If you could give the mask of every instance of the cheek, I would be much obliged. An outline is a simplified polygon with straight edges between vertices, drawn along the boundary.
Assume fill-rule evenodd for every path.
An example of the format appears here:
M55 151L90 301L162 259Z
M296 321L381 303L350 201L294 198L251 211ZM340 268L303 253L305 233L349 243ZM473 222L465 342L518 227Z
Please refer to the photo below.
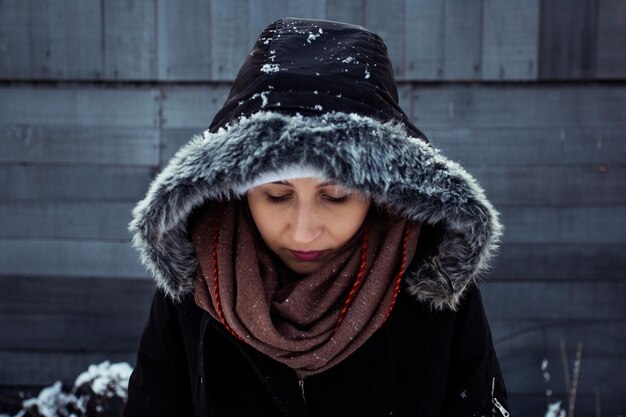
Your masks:
M275 207L265 204L260 204L252 201L249 205L254 222L264 241L270 246L273 244L280 232L282 226L280 219L283 218Z
M368 212L369 204L363 203L356 204L342 208L340 212L336 213L332 216L332 226L328 229L334 231L335 238L343 243L344 243L353 237L363 223Z

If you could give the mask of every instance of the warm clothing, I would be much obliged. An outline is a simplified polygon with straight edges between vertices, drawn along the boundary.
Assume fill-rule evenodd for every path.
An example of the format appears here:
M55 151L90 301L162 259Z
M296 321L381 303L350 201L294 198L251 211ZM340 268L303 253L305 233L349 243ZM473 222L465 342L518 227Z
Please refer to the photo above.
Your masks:
M502 416L495 409L494 399L507 408L505 391L478 290L473 284L457 312L432 310L426 303L417 303L412 296L403 291L388 321L355 353L327 372L308 377L304 383L305 404L297 377L288 367L270 359L247 345L236 340L216 321L196 306L191 295L186 295L180 303L175 303L160 290L155 295L148 324L143 334L136 367L129 384L129 398L124 416L195 416L210 417L289 416L293 417L344 416L412 416L417 417L440 416Z
M411 225L403 218L395 218L373 208L357 234L344 246L340 252L316 271L304 277L297 276L280 261L263 242L245 202L238 201L221 204L211 210L201 209L197 220L190 227L196 253L205 255L198 258L200 266L194 294L195 302L237 338L274 359L289 366L301 378L327 370L354 352L383 324L395 301L402 275L415 253L419 232L419 225ZM219 268L219 277L213 262L213 256Z
M158 288L129 387L129 398L125 415L267 416L453 416L506 415L506 394L475 279L487 268L501 233L497 214L472 176L436 151L400 109L393 72L384 44L378 36L358 26L317 20L283 19L266 28L238 74L229 97L208 130L180 150L151 186L146 198L136 207L130 228L144 263L155 276ZM200 265L189 228L193 211L223 200L234 200L260 177L296 166L322 173L325 178L367 195L376 206L421 227L415 254L401 280L402 288L389 318L361 346L338 363L299 382L293 369L234 337L225 323L198 307L193 297Z

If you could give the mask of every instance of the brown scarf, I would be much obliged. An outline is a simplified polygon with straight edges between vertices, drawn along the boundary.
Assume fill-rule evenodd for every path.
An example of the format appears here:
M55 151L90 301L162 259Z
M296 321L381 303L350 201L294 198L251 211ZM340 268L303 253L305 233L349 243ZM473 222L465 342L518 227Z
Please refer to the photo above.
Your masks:
M191 234L200 266L196 280L194 297L196 304L219 321L238 339L293 369L300 378L327 370L347 357L363 344L385 321L392 309L400 287L400 279L415 253L420 225L390 215L374 207L359 231L334 258L310 275L301 276L288 269L261 239L245 200L228 202L204 207L191 227Z

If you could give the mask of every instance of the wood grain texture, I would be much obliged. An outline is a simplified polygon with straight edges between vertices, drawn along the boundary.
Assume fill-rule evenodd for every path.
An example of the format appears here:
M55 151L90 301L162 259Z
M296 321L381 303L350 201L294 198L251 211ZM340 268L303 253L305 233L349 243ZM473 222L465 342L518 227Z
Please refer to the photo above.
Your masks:
M159 162L159 132L157 128L149 127L124 127L44 126L2 124L0 128L0 162L78 164L158 166Z
M404 34L405 40L405 73L401 79L408 80L435 80L443 78L444 70L443 66L444 54L444 36L445 26L444 22L445 10L445 0L416 0L406 2L404 24L405 30Z
M626 310L622 301L626 298L626 281L603 281L600 275L596 281L588 282L569 282L565 281L535 282L516 281L512 282L484 282L481 287L490 320L501 320L512 321L523 320L549 324L579 320L608 321L620 321L626 319Z
M47 3L43 3L42 7L31 9L29 2L21 0L0 1L0 41L3 45L0 49L0 79L16 79L33 78L45 76L48 69L46 62L46 56L49 52L47 48L45 23L48 12ZM29 44L29 48L24 46Z
M0 78L9 79L98 79L102 77L103 60L102 53L102 19L99 2L76 2L69 0L46 0L37 2L29 1L9 1L0 3L0 41L4 45L0 50Z
M48 40L49 54L47 62L49 69L48 78L72 78L87 79L100 78L102 74L103 63L102 54L102 18L100 4L96 2L77 2L70 0L49 0L48 33Z
M482 15L483 11L482 2L478 1L452 0L445 0L443 59L443 79L448 80L473 80L480 79L482 54L482 38L483 28Z
M136 349L126 352L115 353L101 352L56 352L0 351L0 361L3 365L0 369L0 386L9 386L13 387L26 386L38 386L43 387L51 385L60 380L65 384L72 386L76 378L92 364L98 364L106 360L113 363L126 362L134 366L137 354Z
M626 353L624 349L624 321L606 321L584 320L573 321L523 320L510 321L491 320L490 323L498 356L508 389L513 396L534 394L538 399L552 398L552 401L565 398L564 366L560 345L564 343L567 359L567 368L571 376L578 341L583 343L577 401L581 408L576 408L582 415L595 415L581 411L593 409L596 389L603 394L602 399L603 411L613 410L616 414L620 410L615 400L623 385L621 381L626 367ZM544 360L548 360L545 371L541 367ZM528 415L529 404L521 415ZM550 396L545 395L547 390L553 391ZM512 408L520 406L511 401Z
M253 44L253 40L258 34L250 34L248 30L249 26L249 6L247 1L212 0L211 4L210 37L212 58L211 63L211 79L215 81L233 81L239 69L246 58Z
M596 53L596 78L603 79L624 79L626 76L626 2L622 0L602 0L597 2L598 12L598 26Z
M155 80L157 76L156 13L156 1L146 1L138 2L130 0L103 1L104 41L104 78L118 80Z
M286 13L290 6L290 0L274 0L270 1L264 0L249 0L249 12L247 15L247 22L241 22L241 24L248 24L247 28L249 40L247 53L249 52L263 29L274 21L288 16L295 17L303 17L301 16L296 16ZM243 64L243 57L241 59L240 65Z
M576 415L585 416L593 416L598 415L596 410L600 409L600 415L617 416L622 415L625 408L621 387L606 387L602 385L597 388L597 393L583 393L577 396L576 403ZM567 395L563 392L554 392L551 396L546 396L545 392L539 393L527 393L509 392L509 409L511 416L544 416L548 410L548 403L553 403L561 400L563 409L567 409Z
M162 128L201 128L203 130L207 128L215 115L221 108L228 97L231 86L229 83L222 83L199 86L170 86L164 89L164 95L162 109Z
M152 127L158 127L159 95L158 90L150 88L115 87L109 88L87 87L34 87L26 86L4 86L0 88L0 124L38 126L79 126Z
M136 202L144 196L154 175L154 169L143 167L128 167L85 165L87 166L30 164L0 164L0 178L6 181L0 189L0 200L75 201L85 201Z
M613 127L624 127L626 119L626 87L618 85L580 85L558 86L528 85L511 85L501 86L493 85L465 85L421 87L415 89L414 94L412 119L422 128L427 131L431 128L444 128L463 129L479 127L484 128L510 128L558 127L571 129L584 126L604 128Z
M572 0L567 2L567 6L557 1L541 1L540 21L539 72L539 78L553 80L578 79L592 79L595 71L597 6L598 0Z
M382 37L386 45L392 64L395 76L402 78L404 76L405 68L404 54L405 44L404 28L405 22L404 17L406 0L388 0L384 2L373 0L365 0L365 26Z
M84 202L30 201L0 201L0 238L14 238L18 239L31 238L78 239L105 241L129 241L130 235L126 228L132 217L131 212L136 203Z
M53 277L19 277L1 276L0 281L0 325L4 330L0 336L0 351L29 351L62 352L75 351L109 353L131 352L136 349L141 333L146 322L155 287L152 280L139 279L83 278Z
M499 250L491 269L484 277L489 281L507 282L512 281L555 281L564 282L591 281L599 279L617 281L623 281L626 268L625 245L621 244L597 244L581 243L573 244L551 243L505 243Z
M144 278L149 274L140 263L137 252L131 246L130 242L113 242L78 240L41 239L0 239L0 275L34 275L38 276L87 277Z
M502 221L506 229L502 241L508 243L524 243L603 244L626 244L626 206L600 206L598 207L557 207L553 208L537 207L505 207L501 209Z
M585 165L577 166L523 165L511 166L504 164L496 165L464 165L467 171L474 176L485 190L490 201L498 208L506 208L519 207L523 209L537 207L553 207L570 208L580 206L590 206L595 207L607 205L623 207L626 203L626 165Z
M617 126L613 127L595 126L591 127L562 125L562 127L498 127L494 128L470 127L447 128L442 126L434 128L427 127L423 130L434 146L442 150L445 155L463 165L502 165L513 166L534 165L536 169L541 165L549 165L555 167L571 165L593 165L607 173L617 164L624 164L626 153L626 141L624 141L624 128Z
M203 87L189 87L173 86L164 90L164 98L162 108L162 118L160 162L162 166L167 163L179 148L186 143L195 135L199 135L208 128L214 117L227 99L230 89L230 84L221 83Z
M161 166L164 167L180 148L186 144L194 137L201 134L208 127L206 126L201 126L185 128L172 128L162 129L161 134Z
M166 0L157 0L157 47L158 79L171 81L186 80L212 80L212 70L214 58L212 54L212 47L211 2L200 0L184 0L173 2Z
M325 0L326 18L330 20L355 24L363 26L365 21L365 0L354 0L350 1L340 0Z
M539 0L530 0L521 2L514 0L483 0L483 11L482 80L537 80L537 66L539 30Z
M535 282L516 281L510 282L486 282L481 285L481 290L484 296L486 308L490 310L489 319L511 321L525 320L529 321L534 320L547 324L558 324L573 321L620 321L626 319L626 310L622 301L626 296L626 281L603 281L600 276L596 281L588 282L569 282L565 281Z
M305 18L318 19L324 19L326 14L325 12L326 6L326 0L289 0L287 12L289 16Z

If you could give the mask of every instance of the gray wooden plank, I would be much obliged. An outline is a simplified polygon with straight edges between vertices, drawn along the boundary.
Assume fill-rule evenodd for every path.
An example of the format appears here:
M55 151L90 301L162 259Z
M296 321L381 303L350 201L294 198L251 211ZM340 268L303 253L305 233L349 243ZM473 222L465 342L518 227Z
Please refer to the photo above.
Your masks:
M210 37L212 58L211 79L215 81L232 81L252 48L253 40L259 33L249 34L249 5L247 1L212 0L211 4Z
M201 127L184 128L177 128L163 129L161 133L162 140L161 161L162 166L165 166L181 147L188 143L190 139L197 135L200 135L206 127Z
M547 206L552 207L617 205L624 206L626 202L626 165L618 165L551 166L547 165L533 166L510 166L504 165L465 165L466 170L474 176L485 190L490 201L498 208L521 206L530 207Z
M605 173L611 171L613 164L622 164L626 159L626 150L625 131L623 127L570 127L565 125L561 127L531 127L463 128L452 128L440 127L424 129L431 143L448 157L464 165L490 165L494 164L531 166L544 165L558 166L567 165L597 164L598 169L607 169ZM602 163L607 167L601 167Z
M147 127L95 127L33 126L25 124L16 125L4 124L0 126L0 141L1 145L0 162L70 163L75 164L118 164L125 165L158 166L159 162L159 132L157 128Z
M596 13L597 0L569 0L565 8L561 2L551 1L542 1L540 8L540 31L541 35L539 49L539 78L556 80L571 79L592 79L595 71L595 39L597 18Z
M207 129L215 115L223 105L228 96L230 89L230 84L215 84L210 89L194 87L170 87L165 90L162 113L161 146L161 164L165 164L181 146L185 144L195 135L201 134Z
M50 276L86 277L148 278L148 272L140 265L137 252L132 248L130 242L105 242L101 241L41 239L37 240L25 239L0 239L0 275L27 275Z
M48 47L49 52L45 65L49 66L48 78L76 79L97 79L103 76L102 31L102 18L100 4L96 2L78 2L71 0L48 0L49 8L48 23Z
M444 21L445 0L416 0L407 2L404 22L405 30L405 73L403 79L408 80L435 80L443 78L444 69L443 65L444 53L444 34L445 28Z
M158 79L163 80L209 80L213 78L211 72L213 63L212 48L211 2L203 0L184 0L173 2L166 0L157 0L157 45Z
M477 1L453 0L446 0L444 18L443 71L443 78L447 80L473 80L480 79L482 54L482 2Z
M289 0L288 2L287 15L289 16L305 18L318 19L325 19L325 10L326 6L325 4L325 0Z
M597 394L585 393L577 395L575 408L577 416L619 416L624 414L623 410L625 409L623 396L621 392L623 387L605 387L601 385L597 389ZM554 393L551 397L547 397L544 392L539 393L511 392L509 389L509 410L511 416L545 416L548 410L548 403L553 403L558 400L562 402L562 406L566 409L567 405L567 395L564 393Z
M583 342L583 347L578 390L576 402L576 415L587 416L595 416L594 400L596 389L602 393L603 413L620 403L615 401L623 390L623 383L619 380L626 368L626 359L625 355L608 357L586 356ZM552 402L562 400L566 404L567 395L562 375L563 373L558 353L546 355L549 362L554 364L555 373L549 373L556 379L546 384L543 379L543 375L540 368L542 358L540 353L520 349L516 356L511 357L511 364L506 363L506 359L500 359L507 389L514 393L520 392L524 394L534 393L540 399L542 394L547 401L546 394L547 389L552 390L550 397ZM569 355L570 359L569 372L572 376L572 363L576 348L574 345L574 351L570 348ZM612 415L618 415L624 409L623 399L618 409L612 408L617 413ZM535 415L523 413L518 415ZM543 389L539 388L543 384Z
M517 318L510 320L496 319L498 312L491 307L489 298L485 298L484 303L491 330L493 341L500 357L524 350L534 354L541 352L548 354L560 353L561 339L565 343L570 353L575 350L578 342L583 340L586 356L607 357L626 356L626 323L621 319L601 320L571 320L567 318L538 320L534 318L529 319ZM549 366L551 373L561 369L560 361ZM536 363L538 369L542 358L537 358ZM518 303L521 309L525 307L524 303ZM535 382L543 383L543 379ZM536 388L542 388L536 384Z
M490 270L484 277L489 281L508 282L513 280L546 281L585 281L602 279L615 281L624 280L624 271L626 267L626 245L620 244L593 244L531 243L527 244L517 243L506 243L501 246Z
M605 395L620 392L623 386L622 377L626 369L626 351L624 347L624 322L607 322L589 321L573 322L533 321L524 319L512 321L490 320L496 350L509 392L541 393L545 396L546 390L553 390L551 397L564 398L565 387L561 351L561 342L565 343L568 360L568 369L571 375L573 363L578 342L582 342L583 346L578 389L580 394L593 394L598 387ZM541 367L543 360L547 360L546 372L549 380L545 379Z
M399 83L397 87L398 87L399 104L403 111L409 116L411 115L412 111L411 107L412 103L412 86L407 83Z
M197 128L200 133L208 127L216 113L220 110L227 98L231 87L230 83L222 83L218 84L213 84L208 88L204 86L169 86L164 89L164 95L162 107L162 124L163 128Z
M380 35L385 42L394 70L394 75L400 78L404 77L405 71L404 53L405 37L405 6L406 0L388 0L384 2L373 0L365 0L365 9L364 26Z
M48 13L48 2L42 2L40 7L31 7L28 1L14 0L0 2L0 43L2 47L0 51L0 78L5 79L36 78L46 75L47 68L45 64L46 60L47 41L46 34L47 30L46 17Z
M130 241L130 235L126 228L132 217L131 212L135 202L114 203L106 202L76 202L40 201L0 201L0 238L40 238Z
M546 127L566 127L572 129L580 126L593 127L623 127L626 122L626 88L618 85L570 85L566 87L546 85L492 85L471 85L435 86L417 88L414 93L412 120L427 131L431 128L449 128L462 129L478 127L490 127L525 128L541 126Z
M626 76L626 26L624 18L626 15L626 3L622 0L603 0L597 2L598 12L598 23L596 61L596 77L606 79L624 79Z
M100 6L98 2L77 2L66 0L49 0L40 2L20 1L3 2L0 6L0 41L3 45L0 51L0 78L10 79L98 79L102 77L101 25Z
M537 67L539 24L539 0L520 1L512 0L483 0L483 17L482 78L486 80L533 80L537 78Z
M248 53L263 29L271 23L279 19L287 17L305 17L303 16L296 16L288 13L290 5L290 0L274 0L270 1L264 0L248 0L249 5L248 22L248 34L249 38ZM241 58L240 66L243 63L243 58Z
M503 242L512 243L572 243L621 244L626 243L626 206L615 206L601 207L505 207L500 209L502 221L505 226Z
M109 79L132 80L155 80L157 75L156 48L156 5L154 1L147 1L139 2L128 0L108 1L103 3L104 23L104 78Z
M27 86L4 86L0 88L0 124L22 124L32 126L102 126L131 127L141 126L157 127L159 110L159 90L151 88L134 88L122 87L118 88L78 87L35 87Z
M626 319L626 308L623 302L626 298L626 280L616 281L594 281L586 282L558 281L554 280L549 282L516 281L512 282L482 282L481 288L490 320L514 321L523 320L557 324L563 321L609 321L618 322Z
M326 0L326 18L330 20L355 24L363 26L365 21L365 0L354 0L350 1L340 0Z
M61 352L73 351L92 352L127 352L135 350L147 318L155 286L152 280L140 279L43 277L19 277L1 276L0 281L0 327L4 330L0 335L0 351L34 351Z
M80 374L88 369L89 365L98 364L106 360L112 363L126 362L134 366L137 354L136 349L132 351L115 353L99 353L74 351L62 352L28 352L0 351L0 361L3 365L0 369L0 385L7 386L48 386L57 381L61 381L65 384L72 386L75 380Z
M44 200L67 201L67 200L133 202L143 198L155 173L153 169L145 167L100 166L92 165L82 166L11 164L0 164L0 176L3 180L3 185L0 189L0 200Z

